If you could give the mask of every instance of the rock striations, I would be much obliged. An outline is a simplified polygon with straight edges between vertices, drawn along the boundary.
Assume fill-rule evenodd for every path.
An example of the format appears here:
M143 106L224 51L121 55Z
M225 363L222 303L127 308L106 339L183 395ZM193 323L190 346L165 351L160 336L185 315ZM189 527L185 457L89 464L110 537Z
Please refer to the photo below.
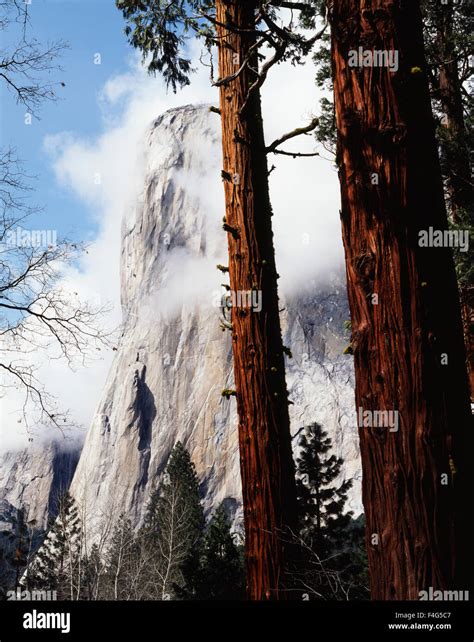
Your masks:
M189 449L197 470L207 513L224 501L238 522L241 517L240 480L235 398L226 399L221 390L233 387L230 336L222 321L221 299L226 278L215 266L226 262L226 237L221 225L224 211L218 117L205 106L188 106L168 111L154 122L146 136L143 157L143 189L122 222L121 275L123 326L114 361L100 403L87 435L70 489L85 514L89 533L104 531L122 512L137 526L143 517L151 490L156 486L174 444L179 440ZM357 515L361 510L359 454L354 405L352 359L342 353L348 342L343 323L349 318L343 274L330 276L308 292L281 293L284 342L294 356L287 359L287 378L293 435L310 422L319 421L331 435L338 455L345 459L344 476L356 479L350 500ZM68 484L75 465L75 455L61 456L54 443L40 452L26 451L4 454L0 474L0 500L8 501L4 512L27 507L27 517L45 526L53 495Z
M226 239L222 230L223 200L220 178L221 163L218 118L205 106L189 106L168 111L154 122L148 133L145 147L143 192L123 223L121 268L124 329L104 394L87 436L72 486L73 495L86 506L90 526L104 524L123 512L137 525L143 516L149 494L158 481L173 446L179 439L189 450L198 472L207 511L223 502L240 518L240 482L235 400L221 396L222 389L233 387L230 336L219 324L222 275L215 265L226 261ZM283 316L284 341L294 355L287 361L293 433L315 419L325 426L346 463L345 476L356 478L352 508L360 512L358 447L355 426L352 365L350 357L344 356L344 320L349 319L342 276L335 276L316 292L287 298Z

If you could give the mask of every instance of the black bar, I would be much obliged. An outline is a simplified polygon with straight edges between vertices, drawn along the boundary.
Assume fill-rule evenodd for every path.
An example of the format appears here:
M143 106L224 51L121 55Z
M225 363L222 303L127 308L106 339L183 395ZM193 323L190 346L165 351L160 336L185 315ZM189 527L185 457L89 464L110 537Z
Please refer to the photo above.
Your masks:
M444 640L451 642L472 642L474 629L472 622L472 606L470 602L321 602L317 601L288 603L210 602L97 602L12 601L0 603L0 642L46 640L50 642L61 641L100 642L108 641L152 642L261 642L265 641L318 642L333 640L375 640L379 642L405 640ZM48 613L70 613L70 633L63 633L57 629L23 629L24 615L34 611ZM408 628L389 629L390 624L407 625ZM420 625L433 625L432 630L422 629Z

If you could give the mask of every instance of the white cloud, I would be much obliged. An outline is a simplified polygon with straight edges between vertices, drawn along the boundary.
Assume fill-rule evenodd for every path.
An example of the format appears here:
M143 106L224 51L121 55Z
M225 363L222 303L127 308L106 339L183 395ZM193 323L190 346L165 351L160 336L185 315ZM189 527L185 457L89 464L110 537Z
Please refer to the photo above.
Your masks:
M343 254L339 216L339 187L334 163L319 157L307 157L295 158L270 154L268 158L269 166L275 165L276 169L270 174L270 190L274 214L273 221L278 271L281 275L280 285L284 293L294 293L309 280L319 280L327 276L328 271L341 266ZM298 127L309 124L318 113L320 94L314 83L315 69L310 63L304 66L292 67L287 65L278 67L274 74L269 75L262 95L267 144ZM310 153L317 151L313 134L294 138L281 145L282 150Z
M83 298L112 303L113 308L109 320L113 325L120 320L119 262L121 219L132 207L143 178L140 149L147 127L159 115L171 107L207 102L218 105L218 91L210 86L207 68L202 68L193 76L191 86L175 94L167 93L161 79L149 77L133 58L128 72L109 78L99 97L103 128L101 135L94 139L82 139L76 132L67 132L45 139L45 148L51 157L59 183L73 191L84 204L88 215L93 212L100 231L78 267L68 269L64 276L64 285L78 292ZM276 166L270 180L278 271L282 277L280 283L283 293L294 293L308 280L324 278L329 271L341 265L343 255L340 236L338 183L333 164L319 158L295 159L271 155L268 163ZM267 144L285 132L308 123L317 110L319 102L314 80L314 67L309 65L296 67L278 66L264 86L263 103ZM40 360L40 376L51 392L57 396L60 407L69 408L77 420L87 428L100 396L111 359L109 355L87 367L70 371L63 363ZM16 442L18 397L10 394L4 408L2 448L11 447ZM308 136L288 141L284 148L297 151L314 151L314 137ZM209 290L213 284L204 277L208 264L204 261L197 267L205 288ZM189 296L188 289L182 288L182 297Z

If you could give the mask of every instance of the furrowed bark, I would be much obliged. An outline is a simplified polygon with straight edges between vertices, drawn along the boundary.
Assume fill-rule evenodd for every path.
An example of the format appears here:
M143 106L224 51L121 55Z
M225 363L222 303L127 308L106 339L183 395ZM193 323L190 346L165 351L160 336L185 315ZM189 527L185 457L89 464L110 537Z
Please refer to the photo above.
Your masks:
M268 174L259 91L253 92L243 113L238 115L246 101L249 89L256 79L256 73L246 66L236 78L220 86L224 182L228 236L230 288L234 293L255 290L261 292L262 311L236 307L232 308L232 339L235 381L239 422L239 439L245 525L248 596L253 600L284 599L287 595L284 590L289 553L284 534L288 528L294 529L296 521L296 495L289 423L288 405L277 291L277 280L271 224L272 213L268 188ZM232 26L242 31L235 33L222 26L217 26L219 72L220 80L229 77L239 69L255 41L255 20L256 2L216 1L216 19L219 25ZM258 62L254 54L249 67L257 70Z
M341 214L356 380L356 407L371 411L391 410L399 412L398 433L386 427L359 427L371 592L373 599L418 599L421 590L469 590L472 555L472 426L458 292L451 249L419 246L419 230L448 229L424 57L419 3L415 0L334 0L328 4L330 15L341 200ZM349 51L365 50L399 51L399 70L391 72L387 67L349 67Z

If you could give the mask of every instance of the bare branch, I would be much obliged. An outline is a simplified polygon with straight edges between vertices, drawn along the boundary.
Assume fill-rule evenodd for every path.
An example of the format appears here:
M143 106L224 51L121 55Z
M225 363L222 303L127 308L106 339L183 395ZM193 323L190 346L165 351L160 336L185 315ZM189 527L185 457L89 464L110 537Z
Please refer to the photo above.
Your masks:
M294 158L301 157L313 157L321 155L317 152L312 153L308 153L292 152L282 150L273 150L272 153L281 155L290 156Z
M239 111L240 117L244 114L254 93L259 90L265 81L269 71L272 67L283 59L287 46L287 42L283 42L277 46L274 54L263 66L261 72L257 75L257 79L255 81L250 87L244 102Z
M272 144L265 148L267 153L277 153L276 148L281 144L289 140L298 136L307 134L315 129L319 123L319 118L313 118L311 122L308 126L297 128L290 132L285 134L271 143ZM294 155L289 153L287 154Z
M43 45L34 38L27 39L27 29L29 22L28 5L22 0L9 0L0 3L0 31L18 31L12 34L10 40L17 39L17 43L8 51L4 49L0 50L0 78L10 90L14 93L17 103L24 105L32 115L38 118L37 112L43 100L56 100L55 89L63 83L45 81L44 75L56 69L61 70L55 61L68 46L62 39L57 41Z

